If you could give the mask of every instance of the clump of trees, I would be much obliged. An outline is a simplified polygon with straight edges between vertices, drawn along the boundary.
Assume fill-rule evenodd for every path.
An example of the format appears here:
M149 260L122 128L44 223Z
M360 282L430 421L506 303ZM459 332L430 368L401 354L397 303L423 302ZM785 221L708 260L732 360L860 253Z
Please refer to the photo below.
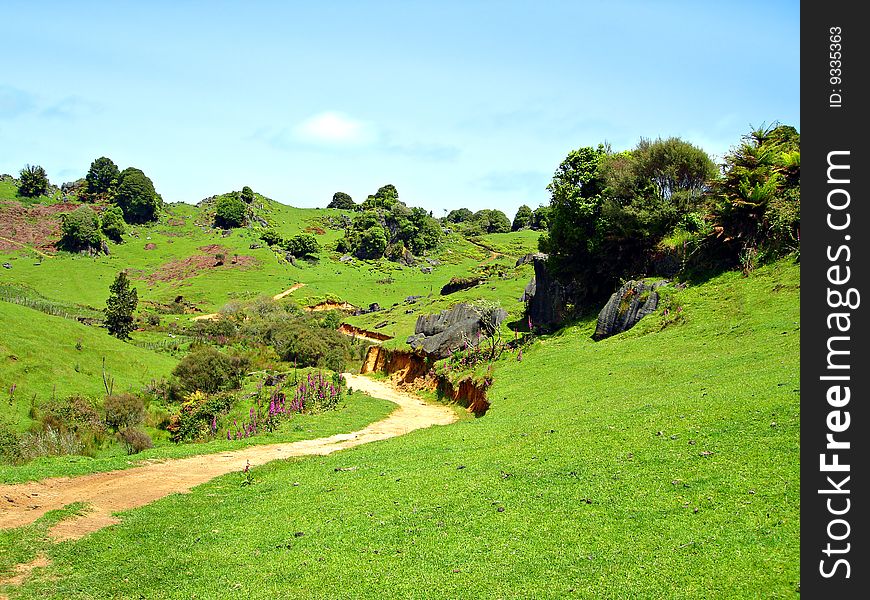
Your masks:
M350 210L356 210L357 206L350 195L344 192L336 192L333 196L331 201L327 206L327 208Z
M320 247L314 235L308 234L300 234L286 239L273 229L268 229L261 232L260 237L264 242L270 246L276 246L298 258L309 256L313 256L319 253Z
M112 201L116 194L120 180L121 172L117 165L109 157L101 157L94 160L91 164L85 179L85 186L81 198L87 201Z
M48 191L49 184L49 180L45 170L42 166L28 164L20 171L18 193L21 197L34 198L44 194Z
M425 210L417 207L410 208L400 200L395 186L388 184L380 188L374 195L370 195L360 206L361 212L354 218L337 245L338 251L352 254L363 259L377 259L386 256L397 259L403 257L406 249L416 255L437 247L441 241L442 235L440 223Z
M533 212L530 221L544 220L549 230L538 242L541 250L550 254L550 266L561 280L573 283L575 301L581 306L584 300L598 299L611 292L619 279L649 272L658 253L669 250L679 252L683 268L728 267L760 257L775 257L796 249L799 225L799 136L793 127L778 125L753 130L725 158L721 174L705 151L679 138L641 139L633 150L614 153L608 146L584 147L570 152L559 166L547 188L551 198L545 213ZM521 223L529 216L523 211Z

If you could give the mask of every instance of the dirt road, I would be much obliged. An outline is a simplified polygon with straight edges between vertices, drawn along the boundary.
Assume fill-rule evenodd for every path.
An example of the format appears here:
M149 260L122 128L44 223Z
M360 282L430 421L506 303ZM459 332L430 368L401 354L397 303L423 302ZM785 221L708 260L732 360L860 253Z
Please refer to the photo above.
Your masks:
M402 435L416 429L452 423L457 417L447 406L429 404L414 396L395 389L385 382L347 373L343 375L351 388L398 404L398 408L384 419L355 432L290 443L256 446L240 450L154 463L119 471L92 474L73 478L55 478L30 483L0 486L0 530L30 524L47 512L75 502L87 502L92 509L86 514L60 522L49 532L55 540L77 539L108 525L119 522L113 513L139 507L173 493L182 493L217 476L232 472L241 472L249 460L253 467L277 459L308 455L325 455L362 444Z

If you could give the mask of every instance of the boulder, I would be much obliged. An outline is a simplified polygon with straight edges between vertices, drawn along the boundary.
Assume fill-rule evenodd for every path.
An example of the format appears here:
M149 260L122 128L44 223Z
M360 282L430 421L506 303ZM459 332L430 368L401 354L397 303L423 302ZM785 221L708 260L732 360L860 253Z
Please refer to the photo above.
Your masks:
M108 244L105 240L101 240L101 248L102 252L106 255L110 255L110 249Z
M416 262L416 259L412 253L406 248L404 248L401 256L398 260L399 263L408 266L414 266Z
M347 254L346 254L339 258L339 262L346 263L351 262L355 259L353 257Z
M525 255L517 260L515 266L518 267L524 264L532 263L535 259L544 260L549 256L543 253L538 252L536 253L530 253Z
M600 340L628 330L636 324L640 319L656 310L658 303L659 295L655 290L668 282L664 280L651 283L640 281L629 281L623 285L613 294L599 314L595 333L593 339Z
M470 277L466 278L460 277L452 277L448 283L443 286L440 292L441 295L448 295L455 292L475 287L483 281L483 277Z
M436 358L444 358L450 356L454 351L478 344L481 332L486 335L486 331L495 329L507 316L506 310L498 309L487 315L482 316L475 308L468 304L462 303L437 314L419 316L415 328L415 334L407 339L407 343L415 350L421 350Z
M550 271L547 265L547 255L541 254L533 257L534 276L527 286L522 297L527 304L527 315L532 319L533 327L546 329L561 322L567 315L568 305L575 296L573 284L560 282Z
M430 274L433 272L433 268L430 266L428 267L422 267L421 266L420 271L425 274Z

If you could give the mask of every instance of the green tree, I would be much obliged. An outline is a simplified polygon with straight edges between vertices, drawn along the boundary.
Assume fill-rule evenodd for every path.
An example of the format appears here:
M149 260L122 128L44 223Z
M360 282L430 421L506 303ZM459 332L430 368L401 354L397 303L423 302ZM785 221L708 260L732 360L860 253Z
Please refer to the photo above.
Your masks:
M93 248L100 248L102 239L98 215L89 206L81 206L74 211L62 217L61 226L61 238L58 245L65 250L74 251L85 250Z
M483 233L505 233L511 231L511 223L508 217L500 210L483 209L473 214L471 221L479 226Z
M760 250L775 256L798 249L800 222L800 136L793 126L774 124L761 126L744 135L740 144L725 157L724 176L715 189L717 202L713 212L714 220L721 230L721 240L736 247L736 251L751 255Z
M466 221L472 218L473 214L472 211L466 208L461 208L459 209L451 210L448 214L446 218L447 221L453 223L458 223Z
M118 186L120 175L120 171L117 165L110 159L106 157L100 157L92 162L85 178L86 184L85 189L86 197L93 198L111 199L114 195Z
M246 220L247 208L243 200L234 193L225 195L219 198L216 203L215 214L214 220L217 227L228 229L243 226Z
M386 234L383 228L379 226L373 226L360 233L358 242L354 251L358 257L364 259L377 259L383 257L385 251L387 246L387 239Z
M255 197L253 190L248 186L243 186L241 193L241 199L245 204L250 204L254 201Z
M110 294L106 302L105 317L105 324L110 334L123 340L130 338L129 334L134 328L133 314L138 304L138 297L136 288L131 288L125 271L120 271L110 287Z
M315 237L309 234L300 234L289 239L283 242L282 247L294 256L299 257L314 255L319 252L319 245Z
M153 183L142 171L136 168L130 167L121 172L119 186L114 200L123 212L125 221L129 223L145 223L157 220L162 203L160 196L156 193Z
M126 233L126 224L124 220L122 210L117 206L112 205L106 208L101 214L101 230L106 237L116 242L122 242L122 236Z
M229 356L208 345L196 346L182 359L172 372L176 379L179 387L183 392L188 393L199 391L211 394L222 390L235 389L239 387L244 376L248 363L243 357Z
M331 201L327 206L327 208L353 210L357 207L352 198L349 194L342 192L336 192L333 196Z
M642 138L633 152L633 164L635 173L639 179L651 182L660 197L670 201L683 211L695 208L698 200L716 174L716 167L705 151L677 137L672 137L665 139L658 138L654 141Z
M38 165L33 166L28 164L20 172L20 181L18 191L19 196L31 198L37 197L46 193L49 185L49 181L44 168Z
M512 231L516 231L530 227L533 213L530 207L526 205L521 205L518 209L511 227Z
M399 201L399 196L397 190L393 184L386 184L377 190L376 194L368 196L362 204L362 209L367 210L381 208L389 210Z
M530 228L534 230L547 230L548 226L550 210L549 206L540 206L534 210L530 222Z

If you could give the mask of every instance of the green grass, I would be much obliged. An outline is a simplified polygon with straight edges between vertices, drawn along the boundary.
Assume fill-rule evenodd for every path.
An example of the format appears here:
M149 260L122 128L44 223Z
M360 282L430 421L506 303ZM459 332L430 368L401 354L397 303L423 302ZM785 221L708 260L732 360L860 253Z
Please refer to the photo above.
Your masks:
M256 445L291 442L322 437L359 430L368 424L386 417L396 406L391 402L371 397L359 392L354 392L335 410L313 415L300 414L282 422L279 429L271 433L263 433L246 439L226 441L223 428L216 439L208 442L180 444L167 443L132 456L120 453L116 455L94 458L83 456L62 456L38 458L20 466L0 465L0 484L16 483L43 479L48 477L71 476L129 468L148 460L182 458L191 456L230 451Z
M30 424L29 411L35 395L37 404L53 396L60 398L75 394L96 398L105 395L103 379L103 358L107 374L114 378L114 393L139 389L152 381L167 377L177 361L170 356L135 347L110 336L104 329L87 326L66 318L48 315L27 307L0 301L0 320L3 332L0 343L0 416L23 430ZM16 386L11 403L9 389Z
M510 356L497 367L487 415L330 455L270 463L253 471L256 484L242 487L237 473L122 515L124 523L49 549L54 564L15 593L20 598L196 597L427 598L663 598L795 597L799 583L799 267L782 262L743 278L733 272L668 296L669 314L655 313L627 333L596 343L590 340L595 324L592 318L532 344L521 362Z

